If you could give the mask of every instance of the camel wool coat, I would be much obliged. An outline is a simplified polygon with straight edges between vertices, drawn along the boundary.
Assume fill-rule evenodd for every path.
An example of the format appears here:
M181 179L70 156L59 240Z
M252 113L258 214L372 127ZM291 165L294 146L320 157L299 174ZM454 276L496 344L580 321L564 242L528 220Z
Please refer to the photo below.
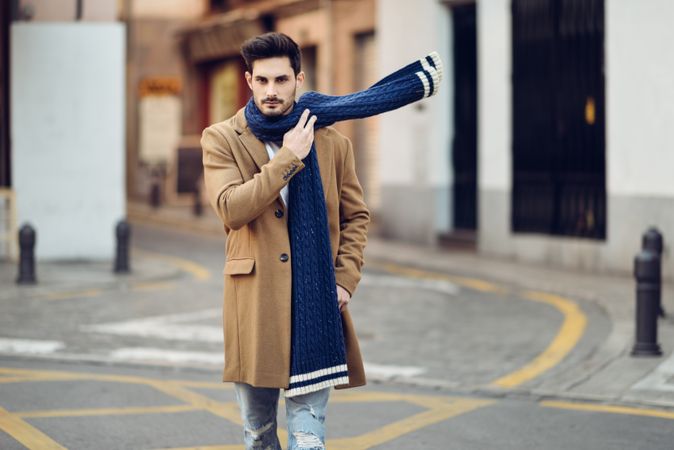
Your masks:
M206 190L210 203L222 221L227 234L226 257L224 269L224 298L223 311L225 363L222 381L243 382L258 387L287 388L289 382L291 334L291 254L286 210L280 195L281 190L305 165L287 147L281 147L270 161L263 142L255 137L247 125L243 108L234 117L206 128L201 139ZM353 150L350 141L330 126L315 131L315 145L326 203L336 283L353 294L360 280L370 214L363 200L362 189L356 176ZM355 330L348 309L344 308L342 318L347 354L349 384L339 387L353 387L366 384L363 365Z

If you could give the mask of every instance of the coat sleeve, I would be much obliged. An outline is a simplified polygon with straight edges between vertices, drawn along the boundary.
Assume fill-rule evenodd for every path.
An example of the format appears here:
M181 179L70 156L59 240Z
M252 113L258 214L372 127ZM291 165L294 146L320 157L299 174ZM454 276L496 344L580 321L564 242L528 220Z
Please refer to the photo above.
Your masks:
M339 245L335 265L335 275L337 284L341 286L353 295L361 277L361 269L364 261L363 254L367 239L367 231L370 220L370 213L364 201L362 188L356 175L354 154L351 141L346 139L346 149L343 156L342 181L339 204L340 212L340 234Z
M281 147L271 161L261 167L260 172L256 173L253 178L245 182L236 161L230 144L225 136L212 126L205 129L202 135L201 144L203 151L204 179L207 193L210 203L226 227L237 230L258 217L278 196L281 190L304 165L287 147Z

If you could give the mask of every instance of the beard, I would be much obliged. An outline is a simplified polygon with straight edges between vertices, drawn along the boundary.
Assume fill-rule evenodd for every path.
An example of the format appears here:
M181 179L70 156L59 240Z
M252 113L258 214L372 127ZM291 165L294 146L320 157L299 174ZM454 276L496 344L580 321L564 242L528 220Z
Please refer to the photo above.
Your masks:
M289 101L276 97L273 98L265 98L261 99L258 103L258 108L262 113L264 115L270 117L275 117L285 115L291 111L295 101Z

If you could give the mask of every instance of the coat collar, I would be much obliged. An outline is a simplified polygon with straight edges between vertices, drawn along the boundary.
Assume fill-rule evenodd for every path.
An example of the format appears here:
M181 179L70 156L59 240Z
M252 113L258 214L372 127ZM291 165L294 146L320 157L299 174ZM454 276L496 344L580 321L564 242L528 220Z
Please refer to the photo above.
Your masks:
M269 163L269 156L263 142L256 138L248 126L245 116L245 108L241 108L235 115L232 120L232 126L239 136L242 143L255 162L260 170L264 164ZM331 158L332 150L323 130L318 129L315 135L315 142L320 174L325 198L327 199L330 178Z

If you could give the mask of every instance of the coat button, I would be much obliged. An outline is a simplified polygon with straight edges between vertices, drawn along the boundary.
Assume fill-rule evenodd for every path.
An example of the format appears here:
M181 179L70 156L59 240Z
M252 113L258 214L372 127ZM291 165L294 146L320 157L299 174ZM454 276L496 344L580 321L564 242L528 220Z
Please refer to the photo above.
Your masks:
M275 214L276 217L278 218L282 218L284 214L282 210L280 209L276 209Z
M285 253L282 253L279 258L281 262L287 262L289 259L289 255Z

